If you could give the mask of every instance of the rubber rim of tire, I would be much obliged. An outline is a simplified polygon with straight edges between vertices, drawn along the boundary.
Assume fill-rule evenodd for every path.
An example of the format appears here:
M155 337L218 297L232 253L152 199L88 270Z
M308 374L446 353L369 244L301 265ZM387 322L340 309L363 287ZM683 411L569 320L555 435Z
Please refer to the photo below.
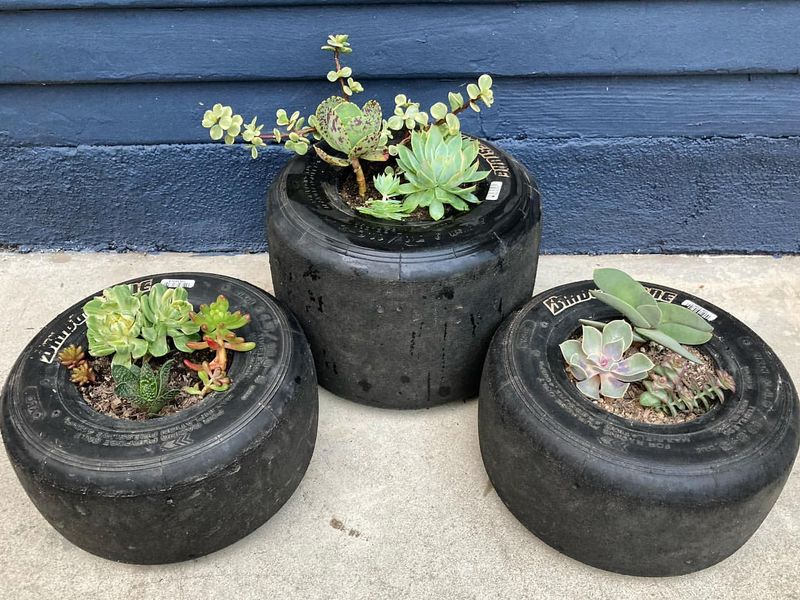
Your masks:
M489 198L468 212L439 222L393 223L358 214L346 207L338 194L338 183L348 170L334 168L313 155L292 159L270 188L268 218L269 255L276 294L297 315L308 336L315 359L320 384L339 396L378 407L415 409L477 396L480 371L492 334L504 317L530 299L535 279L541 224L539 194L527 170L511 157L480 139L482 167L492 171L476 193Z
M233 381L228 392L214 394L195 406L167 416L140 422L118 419L97 412L85 403L56 358L56 351L73 343L87 347L81 306L93 296L89 296L54 319L28 345L14 365L2 393L2 433L8 456L26 492L45 518L70 541L93 554L123 562L148 564L180 561L204 555L231 544L260 526L285 503L298 485L310 461L316 438L318 411L316 380L311 355L301 329L293 316L264 291L234 278L202 273L165 273L127 281L144 290L157 281L192 282L188 297L195 306L213 301L219 293L227 296L233 309L242 308L253 320L238 332L257 344L255 350L234 355L229 369Z
M675 425L653 425L630 421L598 408L580 394L567 377L558 344L578 329L578 318L607 320L619 314L588 295L594 284L586 281L558 287L538 295L499 329L491 345L484 369L479 405L479 436L484 464L497 493L512 513L530 530L550 546L582 562L611 571L640 576L670 576L697 571L723 560L747 541L770 511L791 471L798 449L800 422L797 393L782 363L762 339L725 311L697 297L663 286L644 284L667 301L685 303L714 314L715 338L701 348L734 377L738 389L725 403L693 421Z

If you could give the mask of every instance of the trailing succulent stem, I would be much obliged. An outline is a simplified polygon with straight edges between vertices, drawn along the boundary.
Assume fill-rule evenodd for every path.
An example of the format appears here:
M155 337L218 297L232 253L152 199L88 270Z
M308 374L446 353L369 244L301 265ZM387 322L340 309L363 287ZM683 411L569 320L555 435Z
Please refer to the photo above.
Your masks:
M427 208L431 218L437 220L443 217L447 206L464 212L477 202L473 184L486 176L486 172L477 171L477 142L461 140L460 122L456 115L467 109L480 112L482 104L489 108L494 102L491 76L485 74L466 86L467 98L459 92L449 92L447 103L435 102L427 113L404 94L396 95L394 113L384 120L380 105L372 99L360 107L351 100L354 95L363 91L363 86L352 77L352 69L342 64L342 56L352 52L348 34L329 35L323 50L332 52L334 68L326 74L327 80L337 85L340 93L323 100L307 120L296 110L291 115L283 108L276 111L276 127L264 134L255 117L248 123L229 106L217 104L203 114L202 125L207 128L212 139L232 144L240 137L249 147L254 159L267 141L273 141L303 156L314 141L324 141L327 146L313 145L319 158L335 167L352 167L363 206L357 209L378 218L402 220L419 207ZM367 198L367 183L362 161L386 162L392 155L399 158L395 176L401 188L394 199L382 191L381 199Z
M675 354L667 357L653 368L647 380L643 381L646 391L638 398L641 404L676 416L680 412L707 411L715 400L721 403L725 400L724 391L735 391L735 382L732 376L723 370L705 369L699 368L681 356Z

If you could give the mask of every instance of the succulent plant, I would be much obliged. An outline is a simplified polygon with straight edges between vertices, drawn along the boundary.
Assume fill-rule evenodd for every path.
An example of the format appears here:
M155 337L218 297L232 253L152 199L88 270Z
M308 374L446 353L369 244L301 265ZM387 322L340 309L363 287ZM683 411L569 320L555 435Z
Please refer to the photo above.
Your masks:
M655 300L642 285L620 270L606 268L594 270L593 279L599 289L591 292L592 296L614 308L630 321L636 334L647 340L651 340L671 350L693 362L701 361L680 344L698 345L708 341L712 338L713 327L701 317L685 307Z
M241 337L236 336L233 330L240 328L249 323L251 317L238 311L231 313L229 309L229 302L222 294L215 301L207 305L203 303L197 313L190 313L192 321L198 326L203 337L201 341L187 342L188 349L194 350L211 349L217 354L210 364L212 370L218 368L225 374L227 367L227 350L231 350L243 352L252 350L255 346L255 342L247 342ZM185 360L187 366L200 373L200 366Z
M217 103L209 110L205 111L202 123L203 127L208 128L211 139L215 140L219 140L223 138L226 144L233 144L236 138L240 133L243 122L243 118L239 115L234 115L231 107Z
M388 139L383 130L383 122L381 108L377 101L371 99L361 108L342 97L333 96L320 103L315 114L316 129L325 141L334 149L346 155L347 159L333 156L315 145L315 151L325 161L335 166L352 166L357 178L359 193L362 197L366 194L366 181L359 160L384 161L390 157L386 146Z
M710 368L706 369L697 369L695 363L690 362L681 356L673 355L654 367L647 380L643 381L646 391L640 395L639 401L642 406L650 407L676 416L679 412L708 411L714 401L725 402L724 391L735 391L735 382L732 376L723 370Z
M148 349L148 342L141 338L140 299L133 293L128 285L118 285L103 291L102 296L96 297L83 306L86 317L89 352L94 357L113 355L112 365L130 366L132 359L138 359L145 355Z
M300 155L306 155L313 140L325 140L335 152L314 145L316 153L321 159L337 167L352 167L356 178L360 198L366 201L367 185L361 160L382 162L401 153L418 156L420 165L409 159L410 167L399 196L407 196L402 203L385 196L380 199L369 199L359 211L384 219L401 220L421 206L428 208L432 219L442 219L447 203L462 211L470 210L469 204L478 202L470 185L484 177L478 174L474 156L468 160L462 159L477 153L477 143L449 144L450 139L460 138L460 121L456 115L469 108L479 113L481 103L489 108L494 100L491 75L485 74L466 86L467 98L459 92L449 92L447 103L438 101L426 112L404 94L396 94L394 113L384 121L380 105L372 99L361 108L352 102L352 95L363 91L363 86L353 78L353 68L342 64L341 57L352 52L348 34L331 34L321 49L333 53L334 68L327 72L326 79L340 87L340 95L328 97L306 121L297 110L290 114L283 107L276 112L276 127L269 133L262 133L262 126L256 124L256 119L245 125L242 115L235 114L230 106L216 104L204 114L202 124L209 129L212 139L233 143L240 134L255 159L268 140L273 140ZM442 149L434 156L424 156L414 149L413 133L423 134L425 140L439 136Z
M58 354L58 359L61 365L71 369L84 362L85 356L82 346L77 346L73 344L68 346Z
M434 126L426 131L414 131L411 135L411 149L404 145L398 147L397 163L406 182L399 186L399 192L405 196L404 204L407 211L412 212L421 206L428 208L431 218L438 220L444 216L446 204L458 210L465 211L469 209L468 203L479 203L478 198L474 195L475 183L487 177L489 171L478 171L478 142L457 135L451 136L443 132L441 126Z
M115 391L118 397L126 399L151 414L157 413L178 394L178 388L169 388L169 374L175 360L168 360L155 372L146 361L141 367L134 365L127 367L119 365L112 365L112 376L116 384Z
M623 356L632 343L633 333L630 325L622 319L609 322L602 331L592 326L583 325L581 340L568 340L560 344L560 349L570 371L577 381L577 386L581 393L592 399L600 399L600 395L612 398L622 398L632 382L643 380L654 366L651 360L643 353L636 353L626 358Z
M218 367L212 367L206 360L198 365L185 360L186 366L197 372L200 382L192 386L183 387L183 391L192 395L205 396L210 393L216 391L225 391L230 387L231 380L227 375L224 370Z
M87 361L83 360L71 367L71 373L70 380L78 386L84 386L92 384L96 381L96 375L93 369Z
M140 298L142 321L141 335L148 343L147 351L150 355L158 357L165 355L169 350L167 337L171 338L176 348L181 351L187 353L193 351L187 346L187 342L198 340L200 327L190 318L193 307L188 300L188 294L185 288L169 288L158 282L152 287L148 293Z

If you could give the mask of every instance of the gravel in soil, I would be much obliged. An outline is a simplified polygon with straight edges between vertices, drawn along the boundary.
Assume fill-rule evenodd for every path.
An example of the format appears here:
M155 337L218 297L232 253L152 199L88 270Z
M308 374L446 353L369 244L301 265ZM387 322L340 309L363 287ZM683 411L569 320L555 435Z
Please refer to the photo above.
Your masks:
M152 415L125 399L117 397L114 391L114 383L111 373L111 357L99 357L91 360L91 365L96 374L96 383L85 386L77 386L84 400L96 411L111 417L132 420L143 420L173 414L202 402L204 398L181 391L183 387L193 385L199 381L196 373L187 367L183 362L187 355L176 350L163 357L150 359L150 365L156 370L170 358L176 360L170 372L169 387L181 389L174 399L157 413ZM205 360L211 361L215 355L211 350L194 351L190 356L192 361L199 363Z

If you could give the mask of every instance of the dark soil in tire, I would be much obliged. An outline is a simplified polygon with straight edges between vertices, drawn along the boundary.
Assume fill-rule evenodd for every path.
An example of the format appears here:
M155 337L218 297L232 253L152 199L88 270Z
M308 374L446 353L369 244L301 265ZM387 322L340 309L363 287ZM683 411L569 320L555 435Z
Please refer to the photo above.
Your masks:
M623 419L597 407L579 393L567 377L558 344L574 332L579 318L602 320L614 317L614 310L588 296L595 284L587 281L561 286L539 295L503 325L494 338L484 368L479 405L479 435L484 464L497 493L513 514L531 531L554 548L578 560L600 568L632 575L663 576L689 573L717 563L736 551L757 529L777 499L792 468L798 449L800 422L797 393L783 365L766 343L727 312L689 294L645 283L664 299L680 304L687 300L714 314L715 338L702 349L735 378L736 390L728 400L697 419L679 425L652 425Z
M239 331L257 344L255 350L237 355L229 370L233 383L227 392L213 394L194 406L168 416L140 421L116 419L93 410L83 399L56 358L57 351L71 343L87 347L82 308L88 297L58 316L35 337L15 363L2 393L2 435L8 456L23 487L44 517L65 537L83 549L106 558L131 563L163 563L191 559L227 546L259 527L287 501L303 477L315 445L318 415L317 389L312 357L299 324L281 305L261 289L231 278L201 273L171 273L129 281L142 289L164 279L190 281L189 300L196 305L213 301L220 292L251 315L252 321Z

